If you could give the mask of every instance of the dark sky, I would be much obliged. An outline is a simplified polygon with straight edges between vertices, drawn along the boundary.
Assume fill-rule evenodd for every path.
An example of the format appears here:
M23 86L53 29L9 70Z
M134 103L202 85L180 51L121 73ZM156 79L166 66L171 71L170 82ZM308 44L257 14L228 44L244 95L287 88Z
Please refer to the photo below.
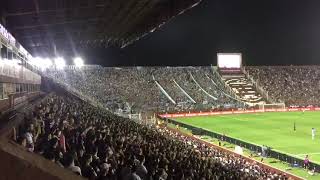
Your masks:
M175 18L159 29L124 49L112 48L96 50L94 54L98 58L94 58L95 62L107 66L130 65L203 65L216 64L216 52L242 52L244 62L248 65L273 65L282 64L286 65L295 64L320 64L320 4L319 0L266 0L262 1L256 0L203 0L203 2L194 8Z

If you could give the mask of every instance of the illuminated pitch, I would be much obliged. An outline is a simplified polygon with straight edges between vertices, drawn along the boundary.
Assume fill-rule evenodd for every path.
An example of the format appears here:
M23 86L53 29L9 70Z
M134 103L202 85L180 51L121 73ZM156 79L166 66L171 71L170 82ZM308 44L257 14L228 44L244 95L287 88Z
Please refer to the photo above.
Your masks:
M231 68L233 69L238 68L240 69L241 68L242 60L242 54L240 53L218 53L217 56L218 67L222 69L226 69Z
M273 149L295 157L303 159L307 153L313 162L320 163L320 133L319 135L320 127L320 121L316 121L320 118L320 111L307 111L305 112L298 111L294 112L276 112L256 113L242 114L222 115L204 116L188 117L172 118L179 122L222 134L254 144L261 145L267 145ZM316 133L314 141L312 138L311 129L316 128Z

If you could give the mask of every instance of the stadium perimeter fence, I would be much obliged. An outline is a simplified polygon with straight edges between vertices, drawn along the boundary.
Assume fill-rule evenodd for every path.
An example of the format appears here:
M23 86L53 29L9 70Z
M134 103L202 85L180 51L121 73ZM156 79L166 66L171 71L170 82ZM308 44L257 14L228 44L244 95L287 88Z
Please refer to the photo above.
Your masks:
M160 117L159 118L167 122L189 130L191 130L193 135L203 136L207 136L221 140L241 147L249 150L258 154L258 153L262 154L263 148L261 145L258 145L250 143L234 138L226 136L222 134L210 131L179 122L168 118L164 118ZM278 160L289 163L292 167L303 167L304 163L304 160L285 153L274 150L271 148L269 148L265 151L266 157L278 159ZM320 165L313 162L309 162L309 169L315 169L318 173L320 170Z

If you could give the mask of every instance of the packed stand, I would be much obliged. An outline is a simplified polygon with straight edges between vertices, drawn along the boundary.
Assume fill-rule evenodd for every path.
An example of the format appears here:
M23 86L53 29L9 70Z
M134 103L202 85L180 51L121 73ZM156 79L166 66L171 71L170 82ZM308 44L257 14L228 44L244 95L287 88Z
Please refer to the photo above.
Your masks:
M209 74L214 81L217 77L210 75L210 67L199 67L197 68L191 67L124 67L122 68L100 68L89 70L74 69L70 70L48 71L47 74L55 79L63 82L78 90L85 95L93 98L98 101L110 110L114 112L118 110L129 112L141 112L145 111L168 112L188 111L199 110L211 110L217 108L235 108L242 107L242 104L223 94L224 86L221 86L218 81L214 84L208 81L204 84L202 79L197 78L199 74ZM190 72L197 69L196 77L204 89L212 89L211 94L218 99L214 99L207 94L203 92L199 86L193 80L190 76ZM169 98L160 89L155 82L156 80L161 86L176 103L171 102ZM182 88L195 102L195 103L180 89Z
M236 100L226 91L224 87L221 83L221 81L217 81L218 77L215 77L215 74L212 73L212 69L208 67L199 67L191 69L190 73L191 73L195 81L207 92L217 98L217 101L219 105L223 106L223 108L232 108L241 107L242 103Z
M54 71L49 73L50 76L63 81L65 83L78 90L85 95L92 97L97 101L105 105L107 109L114 112L120 110L134 112L153 110L160 111L166 111L167 106L170 104L169 100L161 92L153 81L152 77L150 74L149 69L129 68L98 68L100 69L86 70L76 70Z
M184 73L184 69L182 68L177 67L177 68L164 67L162 68L158 68L153 71L152 74L159 83L169 95L176 102L176 106L175 106L173 111L187 111L194 110L195 108L195 103L193 103L179 87L176 83L176 80L179 80L180 75L178 74Z
M245 68L249 73L258 83L263 89L267 91L269 95L277 102L284 102L288 106L318 106L320 105L318 100L320 96L319 85L320 87L320 70L318 66L273 66L251 67L250 66Z
M120 180L140 179L145 180L189 180L194 179L205 180L228 179L287 179L284 175L275 173L268 169L263 169L254 162L250 162L243 158L205 145L197 140L186 137L162 127L144 126L124 118L118 117L109 113L96 108L75 98L53 95L43 101L39 106L35 107L31 116L25 118L25 122L18 131L18 142L24 146L28 151L43 155L45 158L81 176L91 179L103 180L107 179Z

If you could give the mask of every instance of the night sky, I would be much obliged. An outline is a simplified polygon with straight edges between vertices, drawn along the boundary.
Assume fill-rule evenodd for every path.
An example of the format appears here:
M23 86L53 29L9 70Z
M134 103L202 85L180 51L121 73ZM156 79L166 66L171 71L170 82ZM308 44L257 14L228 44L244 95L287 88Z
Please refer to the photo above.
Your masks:
M205 65L216 64L216 52L242 52L244 63L248 65L269 65L314 64L320 64L320 4L319 0L308 0L304 1L286 0L270 0L266 1L248 0L203 0L203 2L194 8L175 18L161 28L129 46L123 49L115 48L88 50L84 52L88 59L95 60L91 63L97 63L105 66L146 65Z

